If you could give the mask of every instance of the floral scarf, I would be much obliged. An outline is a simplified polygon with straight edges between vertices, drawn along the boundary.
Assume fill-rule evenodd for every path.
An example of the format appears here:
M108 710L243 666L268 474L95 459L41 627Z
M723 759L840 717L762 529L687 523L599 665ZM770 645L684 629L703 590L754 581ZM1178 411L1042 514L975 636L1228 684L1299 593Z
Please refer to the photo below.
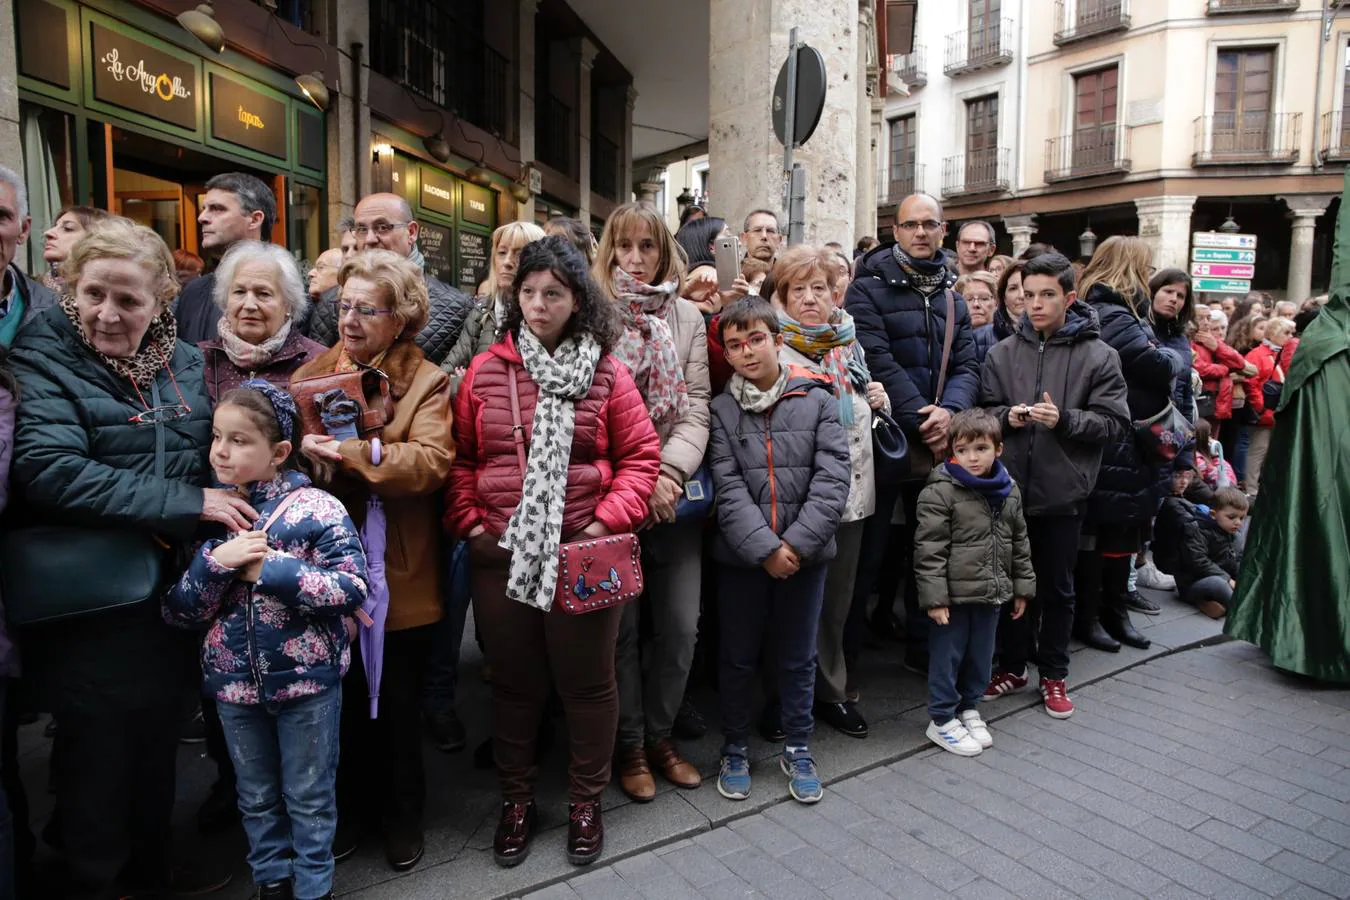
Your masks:
M601 354L599 343L589 334L567 338L550 355L532 332L522 326L517 344L524 368L538 389L521 498L498 545L511 552L506 595L512 599L547 612L553 604L558 574L562 526L575 421L575 403L588 395Z
M820 364L822 370L829 378L838 402L841 421L847 430L854 422L853 397L855 393L864 392L871 378L863 355L857 344L854 322L845 310L840 309L835 312L835 322L818 325L804 325L780 309L779 319L785 344L805 356Z
M766 391L761 391L751 382L739 374L734 374L728 382L727 389L742 409L751 413L763 413L778 402L785 390L788 382L790 370L787 365L780 364L780 371L778 379L773 386Z
M653 423L659 427L681 419L688 410L687 389L672 331L665 318L677 296L678 279L653 286L640 281L616 266L614 270L614 284L626 329L611 353L629 369L644 400Z
M83 343L95 357L112 372L128 380L139 388L151 386L160 370L167 368L174 354L177 337L177 324L173 314L166 308L152 319L140 346L134 355L128 358L112 358L98 350L87 336L81 323L76 300L72 295L63 295L59 302L60 307L75 327Z
M226 317L222 316L217 323L217 329L222 347L230 361L238 368L251 371L259 369L269 365L288 339L291 331L292 323L288 318L276 334L259 344L253 344L239 337L233 330Z

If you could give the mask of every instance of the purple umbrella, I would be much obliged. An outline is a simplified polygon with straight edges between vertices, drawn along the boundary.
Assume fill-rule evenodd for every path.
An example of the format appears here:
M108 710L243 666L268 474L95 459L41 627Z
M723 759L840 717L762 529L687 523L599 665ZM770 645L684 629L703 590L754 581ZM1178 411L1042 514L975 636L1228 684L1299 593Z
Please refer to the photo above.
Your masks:
M357 615L363 625L359 637L363 665L369 687L371 719L377 719L382 668L385 630L389 599L385 568L386 534L386 516L379 498L373 495L368 499L366 519L360 533L367 557L368 595Z

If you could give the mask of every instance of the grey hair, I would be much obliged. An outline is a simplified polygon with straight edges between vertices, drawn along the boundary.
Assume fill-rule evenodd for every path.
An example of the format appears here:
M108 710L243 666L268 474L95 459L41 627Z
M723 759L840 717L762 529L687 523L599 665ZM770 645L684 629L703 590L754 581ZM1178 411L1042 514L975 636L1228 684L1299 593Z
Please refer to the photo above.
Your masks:
M263 260L271 262L278 272L278 288L286 303L291 321L300 321L310 302L296 262L287 250L277 245L259 241L245 240L237 242L225 253L216 270L212 299L223 312L226 308L229 294L237 269L242 263Z
M348 216L339 220L337 224L336 231L339 236L355 230L355 221L353 217Z
M243 173L232 172L217 175L208 180L205 185L208 190L216 189L232 193L238 198L242 211L247 215L260 210L263 214L260 235L263 241L270 240L272 227L277 219L276 197L271 188L259 179L254 176Z
M0 165L0 182L7 184L14 190L18 209L18 214L21 219L29 216L28 197L25 182L16 172L6 166Z
M769 215L774 219L776 227L781 229L781 222L776 212L768 209L760 208L752 211L746 216L743 225L743 232L748 232L750 228L750 220L757 215Z

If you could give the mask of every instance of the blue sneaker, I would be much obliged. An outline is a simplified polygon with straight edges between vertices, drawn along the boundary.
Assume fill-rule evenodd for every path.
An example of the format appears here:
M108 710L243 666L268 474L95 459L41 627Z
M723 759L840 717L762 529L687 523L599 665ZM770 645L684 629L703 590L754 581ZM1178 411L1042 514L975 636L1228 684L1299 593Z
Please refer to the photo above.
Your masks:
M780 757L781 770L789 777L789 789L793 798L802 803L809 804L819 802L823 796L823 789L814 760L807 750L785 751Z
M716 790L725 798L738 801L748 798L752 784L749 761L745 755L732 753L722 756Z

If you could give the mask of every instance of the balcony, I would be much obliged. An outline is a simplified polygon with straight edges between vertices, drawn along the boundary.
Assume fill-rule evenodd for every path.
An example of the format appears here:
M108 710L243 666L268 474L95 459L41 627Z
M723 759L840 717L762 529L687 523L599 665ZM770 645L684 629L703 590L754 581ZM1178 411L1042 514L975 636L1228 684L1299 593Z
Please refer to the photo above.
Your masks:
M1302 113L1273 114L1262 112L1240 114L1229 112L1200 117L1194 121L1195 150L1192 165L1199 166L1264 163L1279 165L1293 164L1298 159Z
M1053 34L1053 41L1058 47L1100 35L1127 30L1131 24L1128 0L1056 0L1056 20L1060 28Z
M877 206L896 206L908 195L924 190L924 164L909 163L879 173L877 183Z
M1212 16L1251 13L1296 11L1300 5L1299 0L1208 0L1206 8L1206 14Z
M944 199L984 194L1002 193L1010 190L1010 148L990 148L970 152L965 155L949 157L944 160L942 194Z
M1131 170L1130 147L1130 128L1115 123L1076 130L1070 134L1046 140L1044 181L1051 183L1096 176L1124 174Z
M895 76L911 90L921 87L927 84L926 48L921 45L915 45L912 52L907 54L893 54L888 56L887 61L888 74Z
M1350 161L1350 117L1345 117L1342 111L1328 111L1321 116L1321 138L1320 155L1323 162L1337 162L1342 163Z
M1007 65L1012 61L1015 39L1015 31L1011 18L992 21L984 28L969 33L962 31L947 35L944 73L952 77L989 68Z

